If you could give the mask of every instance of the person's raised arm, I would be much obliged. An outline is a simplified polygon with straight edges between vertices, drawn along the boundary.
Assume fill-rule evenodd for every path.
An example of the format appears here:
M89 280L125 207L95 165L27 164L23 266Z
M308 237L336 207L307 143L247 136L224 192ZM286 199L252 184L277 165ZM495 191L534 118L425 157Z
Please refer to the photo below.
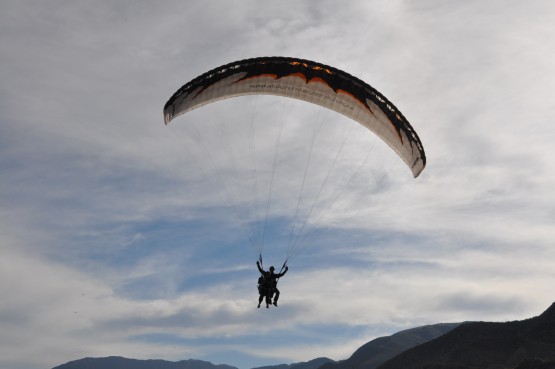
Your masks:
M258 268L258 270L259 270L261 274L265 274L265 271L261 268L259 260L258 262L257 260L256 264Z
M288 270L288 268L286 265L284 272L277 275L276 276L277 278L281 278L284 274L285 275Z

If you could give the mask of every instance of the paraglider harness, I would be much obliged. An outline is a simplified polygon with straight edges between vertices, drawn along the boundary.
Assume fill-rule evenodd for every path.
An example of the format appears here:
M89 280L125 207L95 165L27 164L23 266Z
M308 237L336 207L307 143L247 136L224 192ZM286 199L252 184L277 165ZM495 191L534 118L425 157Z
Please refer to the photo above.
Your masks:
M260 276L258 280L257 289L258 287L259 294L264 295L269 297L267 298L272 298L278 283L279 278L275 278L275 283L273 283L273 278L270 277L270 271L268 273ZM288 259L286 259L283 264L278 274L281 274L286 267L287 267L287 263ZM263 256L259 255L259 260L260 266L263 270L263 262L262 257Z

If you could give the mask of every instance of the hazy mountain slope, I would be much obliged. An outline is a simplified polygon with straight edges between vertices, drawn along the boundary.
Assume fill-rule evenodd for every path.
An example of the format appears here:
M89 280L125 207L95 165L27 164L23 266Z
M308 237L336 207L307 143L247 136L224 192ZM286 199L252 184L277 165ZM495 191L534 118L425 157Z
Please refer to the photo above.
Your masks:
M324 365L319 369L373 369L402 352L408 349L429 341L438 337L450 331L461 323L447 323L445 324L437 324L414 328L399 332L390 336L382 337L373 340L360 347L349 359L336 363L329 363Z
M225 365L215 365L209 362L198 360L185 360L176 362L172 362L163 360L138 360L111 356L113 357L97 358L86 358L69 362L65 364L58 366L52 369L237 369L236 367Z
M306 362L302 362L290 364L284 364L272 366L268 366L253 368L254 369L317 369L328 363L334 363L334 361L328 358L317 358Z
M176 362L172 362L163 360L138 360L112 356L113 357L95 358L86 358L69 362L65 364L58 366L52 369L238 369L235 367L223 364L219 365L215 365L209 362L198 360L184 360ZM261 367L256 369L316 369L324 364L333 361L327 358L318 358L310 361L291 364L285 364L274 366Z
M408 350L385 363L378 369L413 369L432 368L436 369L459 368L486 368L490 367L511 368L530 363L529 359L535 359L546 362L555 360L555 303L540 316L526 320L501 323L479 322L462 324L458 327L438 338Z

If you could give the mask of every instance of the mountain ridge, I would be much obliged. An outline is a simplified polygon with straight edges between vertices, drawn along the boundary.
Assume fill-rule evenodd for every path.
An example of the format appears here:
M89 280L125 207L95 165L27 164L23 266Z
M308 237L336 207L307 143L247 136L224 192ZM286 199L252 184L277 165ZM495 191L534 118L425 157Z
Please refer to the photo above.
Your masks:
M460 325L462 323L440 323L436 324L412 328L401 331L389 336L380 337L370 341L362 346L353 353L350 358L336 363L327 363L318 369L373 369L402 352L423 343L442 335Z
M251 369L351 369L355 361L357 369L372 369L389 358L407 349L436 337L456 327L459 323L441 323L412 328L398 332L390 336L380 337L370 341L359 348L348 360L337 361L324 357L314 359L304 362L256 367ZM125 358L116 356L101 358L86 358L75 360L55 367L52 369L89 369L93 368L112 369L239 369L233 366L222 364L216 365L206 361L190 359L174 362L158 359L142 360ZM363 366L358 366L358 361L366 361ZM368 355L374 356L368 359Z
M498 322L476 322L464 323L442 336L405 351L378 367L380 369L422 369L427 368L442 369L499 368L525 368L535 360L544 367L555 368L555 302L545 312L538 316L520 321Z
M151 359L143 360L126 358L119 356L108 356L110 357L92 358L89 357L72 361L55 367L52 369L88 369L92 368L113 369L194 369L239 369L226 364L213 364L206 361L191 359L182 360L175 362L158 359Z
M443 323L413 328L398 332L390 336L379 337L361 346L347 360L335 361L325 357L298 363L259 367L251 369L476 369L480 368L497 369L555 369L555 302L548 309L538 316L522 320L503 322L481 322ZM116 357L106 358L85 358L57 366L52 369L89 369L93 368L112 369L238 369L225 364L215 365L209 362L191 359L174 362L159 360L139 360Z

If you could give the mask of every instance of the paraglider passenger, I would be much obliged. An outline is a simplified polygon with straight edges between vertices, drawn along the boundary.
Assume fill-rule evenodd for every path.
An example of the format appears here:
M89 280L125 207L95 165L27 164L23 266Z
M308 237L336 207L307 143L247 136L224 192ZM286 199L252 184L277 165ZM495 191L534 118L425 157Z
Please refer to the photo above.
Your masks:
M256 264L261 275L258 281L259 299L258 308L260 308L260 305L265 298L266 308L269 308L269 305L272 304L272 296L273 298L273 305L277 306L277 302L279 298L280 294L279 290L277 288L277 283L278 279L282 277L288 271L288 267L286 265L284 272L276 274L274 273L275 269L272 265L267 272L261 268L259 260Z

